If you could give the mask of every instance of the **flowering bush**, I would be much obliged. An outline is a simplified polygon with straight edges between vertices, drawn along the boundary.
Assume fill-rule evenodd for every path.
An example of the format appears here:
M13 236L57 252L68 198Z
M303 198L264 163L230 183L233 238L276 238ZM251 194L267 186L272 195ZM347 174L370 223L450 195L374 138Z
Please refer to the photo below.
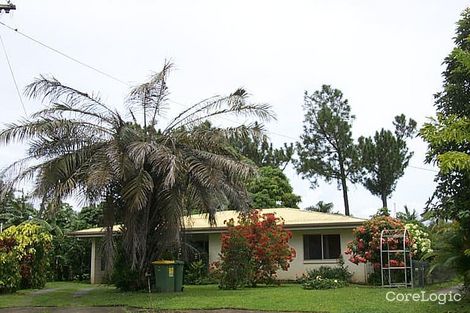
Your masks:
M378 276L377 273L381 267L380 248L381 244L380 240L382 230L396 231L398 233L402 233L405 228L410 236L406 238L395 238L392 237L383 239L383 244L390 250L399 250L404 246L410 249L411 255L414 259L419 259L427 253L432 252L429 236L421 226L411 223L405 224L398 219L382 215L376 215L361 226L353 229L355 239L348 243L345 254L350 255L349 261L356 264L370 262L373 266L376 272L371 275L372 281L376 281ZM383 260L383 267L406 268L405 259L403 253L395 252L390 254L390 260L386 256Z
M348 243L345 254L350 255L349 260L350 261L355 264L370 262L372 263L375 269L380 269L380 244L381 246L380 238L382 230L399 230L404 228L403 224L400 220L387 216L375 216L367 221L361 226L358 227L353 230L354 235L356 238L352 241ZM389 238L389 244L391 248L396 247L400 244L397 239ZM409 241L407 240L406 245L409 246Z
M276 272L281 269L288 270L290 263L295 256L295 250L288 245L288 242L292 236L290 232L284 229L283 221L274 214L262 214L256 210L246 215L241 214L238 219L238 224L232 219L226 222L228 228L226 233L222 234L221 240L222 244L220 256L220 262L213 264L212 273L215 269L216 274L219 278L219 287L226 289L233 289L249 285L254 286L259 283L272 284L276 278Z
M422 257L429 253L432 253L433 251L431 247L431 241L427 232L420 225L412 223L407 223L405 227L411 235L413 242L411 246L411 250L413 254L416 259L422 259Z
M346 282L342 280L326 278L322 278L321 276L318 276L313 279L308 280L302 284L303 289L311 290L316 289L314 290L325 289L334 289L344 287L346 284Z

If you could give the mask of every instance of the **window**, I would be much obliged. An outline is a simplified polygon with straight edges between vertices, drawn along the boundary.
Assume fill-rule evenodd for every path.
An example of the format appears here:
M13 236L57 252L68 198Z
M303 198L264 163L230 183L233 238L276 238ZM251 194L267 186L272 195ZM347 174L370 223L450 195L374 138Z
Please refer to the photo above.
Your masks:
M303 235L304 249L304 260L313 260L332 259L338 259L341 253L340 240L340 235L336 234L330 235Z
M340 240L340 236L338 235L323 235L323 258L326 259L338 259L341 253Z

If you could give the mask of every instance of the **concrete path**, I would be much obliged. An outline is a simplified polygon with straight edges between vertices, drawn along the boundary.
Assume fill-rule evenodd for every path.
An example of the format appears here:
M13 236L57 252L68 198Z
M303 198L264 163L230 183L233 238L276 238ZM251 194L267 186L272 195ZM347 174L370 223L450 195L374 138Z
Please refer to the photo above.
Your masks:
M31 292L30 294L34 296L35 295L41 295L53 292L54 291L58 290L58 288L45 288L47 289L42 289L35 291Z
M84 288L86 289L81 289L75 292L73 295L74 298L85 296L91 292L91 291L97 289L95 288Z
M434 292L437 294L447 294L451 292L454 294L459 293L461 293L461 289L463 288L463 285L458 285L454 286L437 290L437 291Z

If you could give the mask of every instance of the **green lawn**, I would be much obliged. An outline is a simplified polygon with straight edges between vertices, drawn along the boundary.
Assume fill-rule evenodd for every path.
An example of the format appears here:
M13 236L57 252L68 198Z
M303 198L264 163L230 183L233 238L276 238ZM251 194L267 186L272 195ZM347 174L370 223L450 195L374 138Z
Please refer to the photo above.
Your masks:
M0 307L30 306L124 306L172 310L177 309L206 309L229 308L275 311L341 312L372 312L376 313L385 312L427 313L438 312L470 312L470 302L450 303L443 305L427 302L387 302L384 295L391 289L386 289L353 285L345 288L334 290L304 290L298 285L285 285L278 287L263 287L231 291L219 290L215 285L203 286L186 286L183 293L173 294L121 293L113 287L74 283L55 282L47 284L46 288L58 288L53 292L42 294L34 294L29 290L23 290L11 295L0 295ZM76 290L97 287L86 295L79 297L73 297ZM443 286L434 286L424 289L429 292ZM410 292L411 289L392 289L396 292ZM421 289L412 289L417 292Z

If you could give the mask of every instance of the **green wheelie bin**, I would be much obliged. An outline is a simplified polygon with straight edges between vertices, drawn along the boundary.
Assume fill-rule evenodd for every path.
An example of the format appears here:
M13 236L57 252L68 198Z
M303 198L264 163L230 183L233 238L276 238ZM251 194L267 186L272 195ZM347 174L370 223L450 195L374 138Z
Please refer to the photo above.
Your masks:
M174 283L175 283L174 287L175 287L174 291L177 292L182 292L183 290L183 278L184 262L182 261L176 260L174 266Z
M176 260L162 260L151 262L154 266L155 270L155 288L156 292L181 292L183 289L183 266L184 262Z

